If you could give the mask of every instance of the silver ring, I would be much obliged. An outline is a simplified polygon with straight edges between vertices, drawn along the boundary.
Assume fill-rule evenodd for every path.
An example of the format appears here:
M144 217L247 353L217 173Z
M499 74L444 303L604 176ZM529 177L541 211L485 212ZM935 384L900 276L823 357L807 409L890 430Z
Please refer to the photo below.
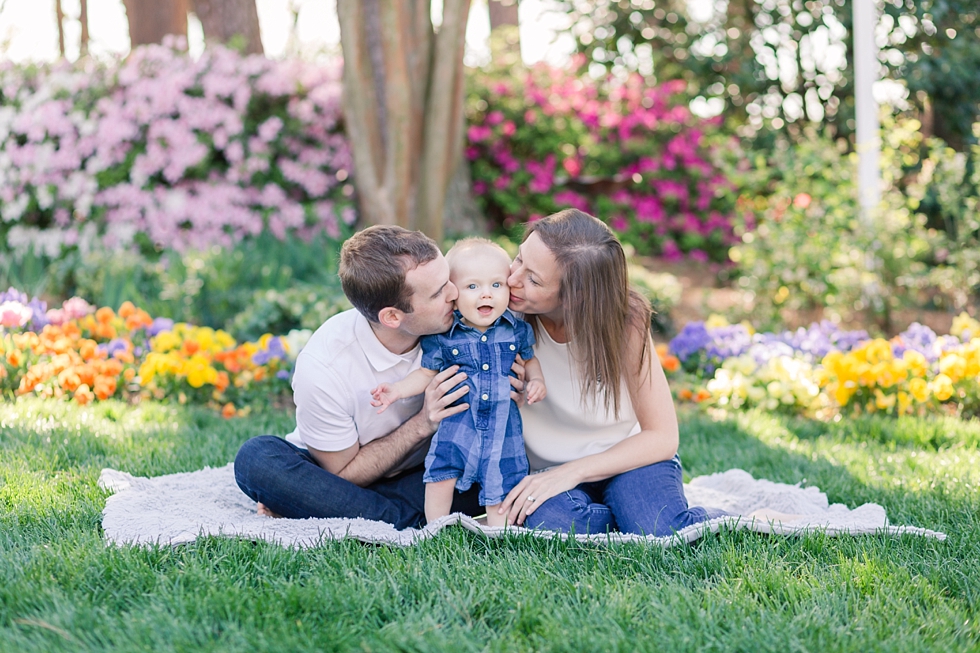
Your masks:
M531 502L535 502L536 500L533 496L529 495L526 500L526 501Z

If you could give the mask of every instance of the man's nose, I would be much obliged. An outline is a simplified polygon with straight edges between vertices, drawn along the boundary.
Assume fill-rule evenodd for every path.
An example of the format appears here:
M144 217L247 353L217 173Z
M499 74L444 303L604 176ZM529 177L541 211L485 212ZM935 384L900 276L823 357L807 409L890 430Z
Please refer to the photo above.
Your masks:
M458 297L458 289L451 281L447 285L447 303L455 301Z

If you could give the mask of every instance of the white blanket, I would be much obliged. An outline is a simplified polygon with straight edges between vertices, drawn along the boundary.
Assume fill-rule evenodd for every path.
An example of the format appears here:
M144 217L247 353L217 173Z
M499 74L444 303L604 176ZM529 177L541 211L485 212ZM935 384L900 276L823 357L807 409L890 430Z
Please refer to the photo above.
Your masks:
M98 485L114 493L107 500L103 515L103 529L109 542L117 544L174 544L191 542L206 534L270 541L284 546L313 547L325 540L352 538L366 542L405 546L436 536L442 529L454 524L495 538L507 534L526 534L541 537L568 537L550 532L484 527L468 516L453 513L420 529L397 530L387 523L358 519L275 519L257 515L256 504L241 492L234 479L233 466L229 465L145 479L111 469L103 469ZM882 507L876 504L866 504L851 510L842 504L830 505L825 494L815 487L782 484L755 478L743 470L733 469L725 472L696 478L684 487L689 504L718 507L736 515L718 518L686 528L671 536L659 537L617 533L573 536L577 541L610 542L644 542L664 546L693 541L722 527L791 536L818 531L832 536L881 533L890 535L911 534L945 540L943 533L910 526L891 526ZM803 517L797 521L772 523L746 516L762 507Z

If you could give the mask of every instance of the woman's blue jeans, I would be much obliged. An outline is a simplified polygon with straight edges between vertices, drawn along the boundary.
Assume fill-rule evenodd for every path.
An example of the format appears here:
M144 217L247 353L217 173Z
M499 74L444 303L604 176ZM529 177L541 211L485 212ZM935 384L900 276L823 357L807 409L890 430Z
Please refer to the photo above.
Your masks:
M682 469L679 456L671 459L626 472L602 481L582 484L571 490L547 500L525 519L525 526L563 532L586 533L601 533L617 530L626 533L661 536L669 535L684 528L728 513L717 508L689 507L683 490Z

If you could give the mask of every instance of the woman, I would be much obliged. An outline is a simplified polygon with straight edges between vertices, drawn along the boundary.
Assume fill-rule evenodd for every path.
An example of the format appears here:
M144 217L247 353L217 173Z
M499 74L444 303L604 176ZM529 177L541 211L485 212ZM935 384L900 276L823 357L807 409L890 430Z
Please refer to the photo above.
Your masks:
M572 208L530 224L509 276L511 310L523 313L536 331L535 355L539 358L550 393L544 401L522 407L525 443L532 473L510 492L498 510L508 516L508 523L580 533L616 530L661 536L727 513L717 509L688 506L683 492L681 463L677 456L678 426L671 395L649 335L650 303L629 287L626 259L621 245L604 222Z

